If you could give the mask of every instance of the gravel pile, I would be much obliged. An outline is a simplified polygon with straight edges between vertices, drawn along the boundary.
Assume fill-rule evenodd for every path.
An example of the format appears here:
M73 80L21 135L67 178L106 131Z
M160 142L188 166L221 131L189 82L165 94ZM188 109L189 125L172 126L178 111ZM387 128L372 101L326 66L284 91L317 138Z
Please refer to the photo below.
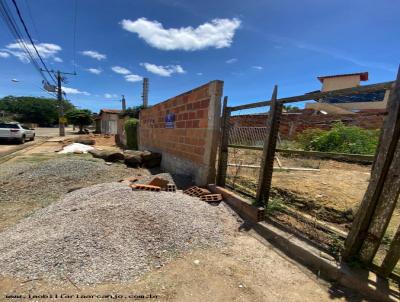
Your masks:
M147 271L161 266L181 252L208 246L220 246L225 242L236 221L227 207L222 203L218 206L212 206L195 198L180 193L133 191L125 185L118 183L106 183L71 192L62 199L36 212L16 225L0 233L0 273L6 276L28 278L41 278L53 280L65 280L66 276L76 284L91 284L110 281L125 281L134 279Z
M56 158L33 163L25 161L19 162L11 162L0 165L0 202L38 202L46 205L55 200L72 189L79 187L83 187L95 184L114 181L124 177L132 176L132 172L138 170L128 169L123 164L114 164L110 166L106 165L103 160L95 159L88 157L74 156L70 157L66 156L61 156Z

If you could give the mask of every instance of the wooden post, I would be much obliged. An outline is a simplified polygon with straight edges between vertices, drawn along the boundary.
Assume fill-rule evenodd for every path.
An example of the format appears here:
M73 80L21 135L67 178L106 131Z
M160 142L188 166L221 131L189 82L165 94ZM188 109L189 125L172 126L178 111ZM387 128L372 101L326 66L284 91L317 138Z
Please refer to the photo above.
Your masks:
M396 81L391 90L388 102L387 109L388 114L385 119L378 146L369 184L354 220L351 229L345 242L345 247L342 254L343 260L348 260L354 256L358 256L364 241L378 241L378 246L383 236L382 229L386 230L387 223L384 228L380 227L368 235L368 231L375 211L378 207L378 214L381 218L381 208L386 200L391 200L395 192L388 187L391 183L395 185L396 181L390 178L394 177L393 172L389 178L385 189L385 193L390 192L390 196L386 197L382 193L395 152L399 137L400 131L400 69ZM370 261L372 252L368 252L368 254L364 254L363 259ZM377 207L379 201L380 205Z
M397 134L397 147L383 186L381 194L379 198L365 239L360 252L360 259L366 263L371 263L378 249L394 211L400 192L400 133ZM398 132L400 131L400 119L399 120L399 128ZM400 105L400 97L398 101ZM400 118L400 110L398 116Z
M223 102L223 108L221 124L221 139L218 162L217 185L224 187L226 182L226 178L228 161L228 153L229 131L229 120L231 112L228 106L227 107L228 98L229 97L225 96Z
M387 253L381 266L381 271L384 276L389 276L391 272L392 272L400 258L400 226L399 226Z
M278 87L275 85L272 96L270 109L267 120L267 134L264 142L262 159L259 174L258 184L256 196L256 202L260 205L264 202L265 207L268 202L271 184L272 180L273 166L275 154L278 130L279 130L280 119L282 112L283 105L277 101L277 95Z

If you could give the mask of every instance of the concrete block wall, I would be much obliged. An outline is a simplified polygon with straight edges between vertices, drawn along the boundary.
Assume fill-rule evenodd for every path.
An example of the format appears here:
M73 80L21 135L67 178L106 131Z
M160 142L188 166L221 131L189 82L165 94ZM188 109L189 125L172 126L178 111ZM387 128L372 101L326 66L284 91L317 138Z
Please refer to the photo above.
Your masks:
M172 173L185 174L192 176L196 184L201 185L214 182L215 178L215 164L217 151L219 140L219 133L221 109L221 99L223 88L223 82L216 80L155 105L148 109L142 110L140 114L139 147L142 150L148 150L162 153L162 168ZM174 128L166 128L166 124L165 120L168 113L173 113L175 116Z

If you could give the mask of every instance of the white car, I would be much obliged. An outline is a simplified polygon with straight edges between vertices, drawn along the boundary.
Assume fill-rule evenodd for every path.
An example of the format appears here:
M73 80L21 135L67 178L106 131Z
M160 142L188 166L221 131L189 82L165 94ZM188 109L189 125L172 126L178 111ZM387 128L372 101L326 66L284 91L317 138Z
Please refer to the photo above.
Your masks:
M0 139L12 140L17 141L22 144L26 142L25 141L29 140L33 141L35 137L35 133L34 129L32 129L25 127L18 123L14 122L7 123L1 122L0 123Z

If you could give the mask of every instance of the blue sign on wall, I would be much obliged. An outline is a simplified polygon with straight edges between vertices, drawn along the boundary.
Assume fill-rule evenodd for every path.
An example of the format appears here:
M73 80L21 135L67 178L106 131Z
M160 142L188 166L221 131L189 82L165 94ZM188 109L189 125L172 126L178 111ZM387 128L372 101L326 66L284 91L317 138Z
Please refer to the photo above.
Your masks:
M174 128L175 116L175 114L168 111L167 110L167 114L165 118L165 128Z

